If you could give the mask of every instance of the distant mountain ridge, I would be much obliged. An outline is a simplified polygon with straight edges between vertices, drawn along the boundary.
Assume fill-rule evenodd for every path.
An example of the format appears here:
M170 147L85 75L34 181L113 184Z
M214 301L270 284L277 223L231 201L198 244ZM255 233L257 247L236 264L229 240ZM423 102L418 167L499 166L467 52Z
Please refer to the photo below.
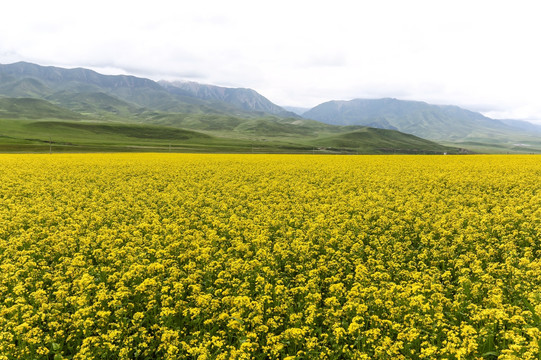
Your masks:
M163 86L153 80L127 75L104 75L91 70L82 68L68 69L50 66L45 66L24 62L19 62L14 64L0 65L0 96L11 97L30 97L53 101L65 106L72 106L71 110L81 109L81 104L74 103L74 94L104 94L115 99L110 98L111 103L119 101L130 103L132 109L143 108L170 112L191 113L213 113L247 116L260 116L265 113L281 117L299 117L294 114L285 110L251 89L242 89L224 88L208 85L191 84L192 90L180 87L176 84L163 82ZM124 104L123 109L130 107ZM199 88L198 92L192 89ZM67 100L64 96L72 99Z
M125 75L103 75L91 70L81 68L67 69L50 66L44 66L23 62L19 62L14 64L0 65L0 95L7 97L31 97L66 104L60 98L64 95L68 97L77 94L103 93L118 100L128 102L137 107L168 111L180 111L191 106L199 107L205 103L193 98L184 99L172 95L152 80Z
M303 117L323 122L328 124L345 126L350 125L357 125L396 130L436 141L462 141L466 139L481 139L489 137L500 137L508 134L519 133L523 134L534 129L541 129L541 127L532 124L528 125L520 122L494 120L475 112L463 109L457 106L447 105L434 105L419 101L407 101L389 98L381 99L356 99L348 101L330 101L321 104L304 113Z
M177 81L170 82L161 80L158 83L170 92L185 96L193 96L197 98L208 100L222 101L239 107L245 110L263 112L283 117L299 117L295 113L288 111L272 102L252 89L244 88L231 88L205 84L195 82Z
M0 72L5 75L10 75L16 78L32 78L41 80L48 86L55 88L59 83L69 84L78 83L83 83L109 89L122 88L126 87L130 88L141 87L150 88L156 90L161 90L160 85L149 79L141 78L129 75L104 75L88 69L80 68L67 69L53 66L43 66L26 62L18 62L12 64L0 65Z

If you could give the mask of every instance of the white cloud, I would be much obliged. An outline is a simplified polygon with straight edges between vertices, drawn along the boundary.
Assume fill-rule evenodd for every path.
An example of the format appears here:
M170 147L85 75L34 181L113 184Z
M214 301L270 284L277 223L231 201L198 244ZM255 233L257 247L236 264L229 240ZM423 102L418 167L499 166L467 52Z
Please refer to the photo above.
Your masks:
M327 100L385 96L486 109L485 113L498 117L510 115L527 119L541 119L541 107L537 106L541 93L537 84L541 83L541 51L536 44L541 25L537 18L537 2L533 0L502 1L470 0L441 1L419 0L406 1L394 0L371 1L339 0L328 2L273 0L275 1L219 0L179 1L156 0L152 2L95 0L83 7L78 3L55 0L45 2L36 0L3 4L4 19L0 24L0 62L5 63L23 60L49 65L90 67L112 73L132 73L157 79L185 79L229 86L252 87L275 102L284 105L313 106Z

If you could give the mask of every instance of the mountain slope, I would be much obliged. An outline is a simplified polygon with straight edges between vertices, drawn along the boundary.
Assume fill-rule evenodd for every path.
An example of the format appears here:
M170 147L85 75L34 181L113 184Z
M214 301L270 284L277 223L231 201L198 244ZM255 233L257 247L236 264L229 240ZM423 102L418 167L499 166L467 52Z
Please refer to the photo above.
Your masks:
M0 65L0 72L4 74L13 76L17 78L29 77L30 78L38 79L51 88L55 88L59 86L63 88L68 88L72 85L79 83L83 83L91 86L93 85L102 88L110 89L135 88L145 88L159 91L163 90L157 83L152 80L125 75L117 75L113 76L100 74L92 70L82 68L68 69L50 66L45 66L24 62L18 62L12 64Z
M70 110L85 114L103 115L112 114L127 117L136 115L144 111L144 108L139 107L131 103L124 101L102 92L90 92L82 93L66 91L61 91L46 97L47 100L57 104Z
M11 97L19 96L34 97L45 99L53 94L82 93L96 93L101 92L138 106L167 111L180 111L192 105L202 105L206 103L190 97L185 98L172 95L153 80L124 75L103 75L91 70L81 68L67 69L49 66L44 66L23 62L13 64L5 65L0 65L0 74L12 79L11 83L4 81L5 85L0 87L0 95ZM22 81L32 81L40 91L12 92L15 84Z
M24 78L20 79L10 76L4 76L0 81L0 94L4 94L10 97L25 97L40 98L52 94L53 90L49 88L41 82L36 79L32 78Z
M9 119L80 119L84 117L82 115L63 108L52 104L44 100L31 98L0 98L0 118Z
M326 124L314 120L287 118L278 118L273 116L269 116L253 118L246 118L235 116L226 116L219 114L187 114L151 113L143 113L145 123L190 129L198 131L204 131L211 132L215 134L222 133L228 136L238 136L247 138L262 137L315 137L320 133L331 134L347 131L340 127Z
M152 80L128 75L104 75L91 70L81 68L67 69L50 66L44 66L23 62L19 62L14 64L0 65L0 95L8 97L31 97L51 100L60 105L67 106L73 110L88 108L88 104L78 104L74 102L74 95L102 93L128 103L135 107L167 112L234 115L248 117L256 117L269 114L282 117L295 115L286 111L251 89L236 89L222 88L224 96L217 96L219 92L216 87L209 86L210 91L192 92L183 90L170 84L163 86ZM119 109L115 109L112 114L120 113ZM211 97L210 93L216 94Z
M273 103L258 93L254 90L245 88L231 88L202 84L194 82L173 81L175 82L159 81L159 84L172 93L187 96L192 96L207 100L220 101L237 106L242 109L250 111L262 112L283 117L298 117L295 113L290 112L279 106Z
M358 125L397 130L431 140L459 141L467 139L479 139L502 136L512 133L522 133L521 129L499 121L488 118L480 114L453 106L430 105L424 102L412 101L405 101L386 98L384 99L357 99L349 101L332 101L321 104L303 114L303 117L312 119L335 125Z
M423 139L413 135L405 134L395 130L389 130L367 127L352 131L319 139L315 142L319 145L342 148L355 149L359 151L369 151L383 153L395 152L406 153L452 153L456 152L456 148L444 146L428 140Z
M499 120L499 121L516 129L520 129L527 132L534 134L541 134L541 125L537 125L527 121L517 120L510 120L506 119L504 120Z

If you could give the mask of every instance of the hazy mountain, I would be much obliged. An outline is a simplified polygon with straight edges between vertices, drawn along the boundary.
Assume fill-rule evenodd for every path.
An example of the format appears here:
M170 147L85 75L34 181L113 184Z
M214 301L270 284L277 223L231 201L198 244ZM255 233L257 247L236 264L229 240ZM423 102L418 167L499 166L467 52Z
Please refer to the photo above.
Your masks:
M245 110L258 112L262 112L275 115L282 117L298 117L295 113L287 111L283 108L273 103L263 96L258 93L254 90L245 88L232 88L203 84L192 82L179 81L169 82L163 80L158 83L171 93L186 96L191 96L205 100L220 101L233 105Z
M310 108L299 107L289 106L282 106L285 110L289 111L301 116L306 112L310 110Z
M133 76L121 75L117 75L113 76L100 74L94 71L82 68L68 69L50 66L45 66L24 62L19 62L14 64L0 65L0 73L10 76L15 80L28 78L32 79L36 79L51 89L75 89L79 91L86 89L92 89L101 88L120 92L124 89L130 89L143 88L148 90L163 91L159 84L151 80Z
M0 65L0 96L11 97L26 97L46 99L75 111L85 111L98 108L102 111L110 110L113 114L124 113L130 106L136 109L145 109L181 113L227 114L252 117L270 114L283 117L295 115L286 111L250 89L232 89L200 85L201 90L196 92L181 89L171 84L162 85L149 79L125 75L103 75L91 70L80 68L70 69L19 62L14 64ZM107 103L103 104L104 96L108 96ZM116 102L122 109L111 105ZM100 94L101 99L96 99L96 94ZM133 112L133 108L127 111Z
M62 100L61 97L73 95L103 93L121 100L129 102L136 106L162 110L181 110L187 106L196 103L195 99L189 98L188 100L173 96L154 81L147 79L123 75L103 75L91 70L81 68L67 69L49 66L44 66L23 62L6 65L0 65L0 73L4 79L0 86L0 94L9 97L30 97L46 99L50 98L65 104L70 100Z
M481 114L453 106L433 105L417 101L405 101L388 98L382 99L357 99L349 101L330 101L319 105L303 114L303 117L316 120L335 125L360 125L386 129L392 129L411 134L424 138L439 141L443 140L454 141L505 136L516 133L524 133L524 127L516 126L512 123L495 120L486 117Z
M517 120L506 119L502 120L498 120L505 124L517 129L521 129L521 130L536 134L541 134L541 125L531 123L527 121Z

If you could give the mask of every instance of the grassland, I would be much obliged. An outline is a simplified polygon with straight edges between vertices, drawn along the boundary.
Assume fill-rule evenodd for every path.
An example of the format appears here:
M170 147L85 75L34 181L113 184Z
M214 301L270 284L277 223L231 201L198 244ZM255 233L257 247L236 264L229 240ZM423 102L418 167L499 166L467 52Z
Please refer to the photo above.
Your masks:
M115 152L138 151L171 152L279 153L337 153L346 154L369 153L428 153L459 152L456 148L448 147L400 133L360 127L354 128L341 128L320 124L314 121L295 120L297 123L274 119L247 119L225 116L154 114L145 114L145 118L136 117L125 119L120 118L106 119L91 119L82 116L75 120L50 118L34 119L8 119L0 120L0 152Z
M286 153L384 154L391 153L414 154L430 154L475 152L496 153L541 153L541 141L531 136L504 138L486 136L459 143L449 142L440 144L396 131L378 129L362 126L335 126L307 119L285 118L262 114L225 114L207 107L188 109L183 113L147 109L115 98L104 93L60 93L47 96L48 100L29 98L0 98L0 152L81 152L170 151L179 152Z
M200 132L160 126L110 122L101 122L81 121L75 122L52 120L37 121L21 120L0 120L1 127L0 140L0 151L9 152L84 152L88 151L107 152L148 151L163 152L167 151L184 152L250 152L254 147L254 143L247 140L231 139L226 139L205 134ZM257 144L259 149L266 147L272 150L274 144ZM292 150L297 149L291 145Z

